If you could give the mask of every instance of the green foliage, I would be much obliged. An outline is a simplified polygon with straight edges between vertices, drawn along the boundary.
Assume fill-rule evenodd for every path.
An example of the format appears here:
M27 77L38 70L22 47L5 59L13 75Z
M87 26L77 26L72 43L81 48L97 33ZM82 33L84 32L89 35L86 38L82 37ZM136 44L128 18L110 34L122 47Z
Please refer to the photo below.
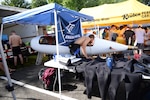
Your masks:
M44 5L45 5L47 4L47 0L32 0L31 7L34 8Z
M150 4L150 1L148 0L137 0L140 1L142 3L146 4L146 5Z
M62 4L63 0L48 0L49 3L55 3Z
M80 10L83 8L88 7L97 6L99 4L99 0L63 0L62 5L73 10L79 11Z
M49 3L55 3L53 2L60 4L62 3L62 0L32 0L31 6L33 7L31 8L34 8L45 5Z
M24 1L26 0L5 0L0 4L4 5L17 7L22 8L27 8L27 9L31 8L30 4L27 2Z
M78 11L82 9L83 8L93 7L96 6L104 4L108 3L106 4L121 2L122 1L126 1L124 0L63 0L62 5L68 8Z
M45 5L49 3L57 3L64 6L65 7L69 8L70 9L78 11L82 9L83 8L93 7L96 6L104 4L108 4L120 2L125 1L127 0L32 0L32 2L30 5L27 1L26 3L25 0L5 0L1 3L4 5L13 6L23 8L35 8L40 6ZM150 1L148 0L137 0L145 4L149 4L148 3L150 4Z
M104 4L109 4L121 2L126 1L128 0L63 0L62 5L68 8L78 11L82 9L83 8L93 7L96 6ZM148 1L150 5L150 1L148 0L137 0L145 4L148 4ZM50 1L54 1L56 0L52 0Z
M109 4L121 2L126 1L127 0L98 0L100 1L100 5L105 4Z
M99 5L101 0L87 0L86 2L85 0L84 7L91 7L98 6Z
M75 10L77 10L77 11L81 9L84 4L84 0L74 0L76 1L70 0L63 0L62 5L68 8Z

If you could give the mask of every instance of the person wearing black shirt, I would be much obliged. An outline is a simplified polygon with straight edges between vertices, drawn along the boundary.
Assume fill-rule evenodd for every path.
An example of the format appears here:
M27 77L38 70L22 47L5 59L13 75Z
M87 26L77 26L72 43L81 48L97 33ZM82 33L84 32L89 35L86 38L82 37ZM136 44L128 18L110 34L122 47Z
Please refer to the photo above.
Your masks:
M131 30L131 27L128 27L126 31L124 32L124 36L126 41L126 45L133 45L134 38L135 34L134 31ZM128 40L131 39L130 41Z

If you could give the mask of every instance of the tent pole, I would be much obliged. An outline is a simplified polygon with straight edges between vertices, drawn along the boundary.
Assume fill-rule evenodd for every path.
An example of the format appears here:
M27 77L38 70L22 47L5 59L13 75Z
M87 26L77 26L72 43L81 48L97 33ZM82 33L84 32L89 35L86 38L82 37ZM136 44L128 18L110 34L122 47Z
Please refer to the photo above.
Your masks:
M8 67L5 56L2 44L2 38L3 28L3 24L1 24L1 28L0 41L0 51L1 55L4 68L5 72L5 76L6 75L8 80L8 84L7 87L8 91L10 91L12 95L14 100L16 100L16 97L14 91L13 92L14 88L13 85L11 81L11 77L10 76Z
M36 35L37 36L39 36L39 32L38 25L35 25Z
M58 35L57 21L57 12L58 11L54 10L54 15L55 27L56 41L56 54L57 52L56 58L56 62L58 65L58 74L59 88L60 100L61 100L61 82L60 71L59 64L60 66L59 61L59 48Z
M82 33L82 37L83 35L82 23L81 22L82 22L80 17L80 28L80 29Z
M99 31L100 27L98 24L98 38L100 38L100 29Z

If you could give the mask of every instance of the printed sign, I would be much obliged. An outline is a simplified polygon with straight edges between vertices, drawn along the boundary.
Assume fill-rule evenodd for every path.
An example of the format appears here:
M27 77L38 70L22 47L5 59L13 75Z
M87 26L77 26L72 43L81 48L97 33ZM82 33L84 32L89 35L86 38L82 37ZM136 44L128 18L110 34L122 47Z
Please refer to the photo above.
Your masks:
M145 18L150 17L150 11L144 11L146 12L136 13L125 14L121 17L123 17L123 20L128 20L130 18L139 17L140 15L141 18Z
M72 21L67 21L61 18L60 18L58 30L59 28L59 30L58 34L59 32L59 43L63 45L68 45L77 39L82 36L81 29L80 19L76 19Z

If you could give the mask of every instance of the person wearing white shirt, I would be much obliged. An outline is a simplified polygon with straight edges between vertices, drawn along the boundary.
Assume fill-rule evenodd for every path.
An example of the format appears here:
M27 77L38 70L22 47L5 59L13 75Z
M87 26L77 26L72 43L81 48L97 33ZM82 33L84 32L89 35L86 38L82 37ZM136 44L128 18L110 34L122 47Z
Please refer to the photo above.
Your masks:
M134 30L137 43L137 45L136 46L143 51L144 47L144 40L145 30L141 28L143 27L139 26L137 26L139 27Z

